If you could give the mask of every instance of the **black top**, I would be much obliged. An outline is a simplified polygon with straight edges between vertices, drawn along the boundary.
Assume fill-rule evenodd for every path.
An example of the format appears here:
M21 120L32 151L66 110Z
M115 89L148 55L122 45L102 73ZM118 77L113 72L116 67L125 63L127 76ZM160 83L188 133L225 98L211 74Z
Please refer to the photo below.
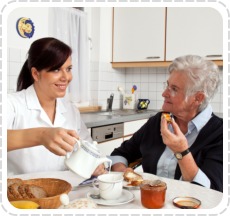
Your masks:
M210 188L223 192L223 120L212 113L212 116L205 126L201 129L196 139L190 148L190 152L191 152L198 167L206 174L209 179L211 183ZM120 147L114 150L111 155L114 156L121 156L125 157L128 161L128 163L134 162L137 159L142 158L142 166L144 172L151 173L156 175L158 162L166 147L164 143L160 134L161 111L154 116L149 119L147 123L142 126L129 140L123 142ZM181 175L181 171L179 166L177 163L174 179L180 179ZM199 184L195 182L191 183Z

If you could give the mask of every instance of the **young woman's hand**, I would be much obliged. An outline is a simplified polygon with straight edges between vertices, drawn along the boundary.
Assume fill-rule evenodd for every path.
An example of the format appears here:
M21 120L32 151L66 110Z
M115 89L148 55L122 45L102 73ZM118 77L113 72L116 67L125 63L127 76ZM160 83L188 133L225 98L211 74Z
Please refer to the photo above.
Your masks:
M41 136L41 144L45 146L48 150L57 155L61 156L65 156L66 154L66 152L70 152L73 150L75 143L76 145L76 141L73 137L77 138L75 139L80 139L80 138L74 130L69 130L62 128L46 128L42 131Z

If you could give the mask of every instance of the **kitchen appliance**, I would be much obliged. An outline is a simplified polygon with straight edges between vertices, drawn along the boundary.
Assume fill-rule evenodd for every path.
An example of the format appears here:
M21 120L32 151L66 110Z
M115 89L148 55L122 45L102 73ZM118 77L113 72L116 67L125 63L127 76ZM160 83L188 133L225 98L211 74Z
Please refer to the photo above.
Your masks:
M91 128L92 135L92 139L98 142L102 142L118 138L123 137L123 123L120 123L116 124L104 126L99 127Z

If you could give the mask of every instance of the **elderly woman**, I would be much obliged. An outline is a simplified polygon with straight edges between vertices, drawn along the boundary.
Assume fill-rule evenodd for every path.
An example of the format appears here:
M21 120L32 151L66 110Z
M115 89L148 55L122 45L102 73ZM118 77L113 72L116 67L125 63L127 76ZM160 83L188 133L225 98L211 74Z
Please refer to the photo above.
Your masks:
M208 61L198 56L189 55L177 58L169 65L168 69L170 76L164 84L164 91L162 94L164 101L162 108L164 111L170 113L173 117L172 123L168 124L161 112L150 118L147 123L138 130L130 140L123 142L121 146L113 151L111 155L113 160L112 171L127 171L127 165L137 159L142 158L142 164L144 172L155 174L162 177L167 177L190 182L220 191L223 191L223 120L213 114L210 102L217 91L220 81L220 76L218 68L212 61Z

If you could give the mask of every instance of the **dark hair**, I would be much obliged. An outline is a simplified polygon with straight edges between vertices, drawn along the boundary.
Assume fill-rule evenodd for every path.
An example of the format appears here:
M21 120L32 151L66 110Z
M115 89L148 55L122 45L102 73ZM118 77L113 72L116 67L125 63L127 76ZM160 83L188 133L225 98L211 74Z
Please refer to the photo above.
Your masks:
M47 71L52 71L60 68L65 62L72 53L72 49L67 45L59 40L54 38L46 38L38 39L32 43L28 52L28 58L25 62L20 72L17 82L17 91L20 91L27 88L35 82L31 73L31 67L35 67L39 72L44 69L47 69Z

